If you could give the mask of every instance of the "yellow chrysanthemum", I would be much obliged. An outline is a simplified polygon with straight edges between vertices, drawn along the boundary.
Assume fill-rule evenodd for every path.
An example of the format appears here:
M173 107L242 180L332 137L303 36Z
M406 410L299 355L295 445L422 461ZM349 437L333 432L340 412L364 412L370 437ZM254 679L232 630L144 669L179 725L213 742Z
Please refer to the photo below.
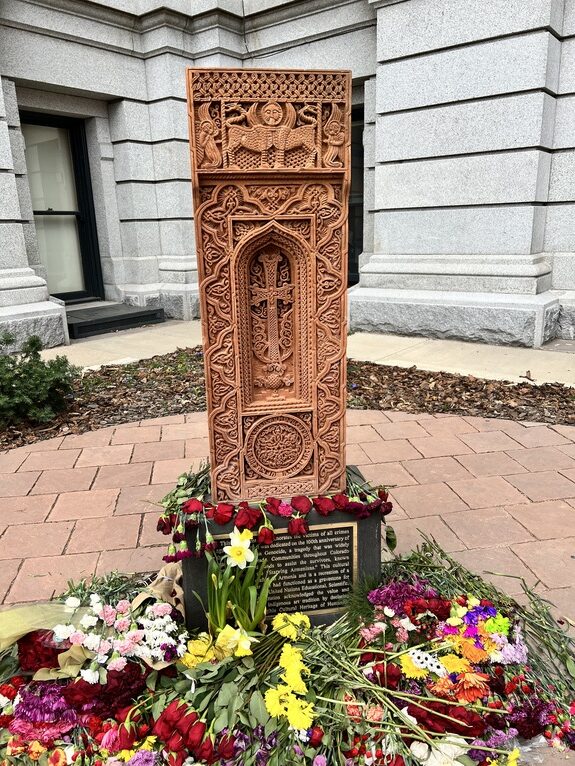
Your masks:
M314 715L313 705L303 700L298 699L292 695L288 699L287 712L287 716L290 726L299 730L307 730L312 726Z
M297 666L293 666L288 668L281 678L290 689L295 693L305 695L307 692L307 688L301 674L303 669L305 668Z
M427 677L429 673L428 669L419 667L416 665L411 657L408 653L403 653L400 658L400 664L403 672L406 677L414 679L422 679Z
M288 699L294 696L287 685L280 685L280 686L267 690L264 697L266 708L271 717L277 717L287 714L288 704Z
M299 666L300 668L304 668L303 657L302 653L291 644L287 643L283 646L279 661L279 665L285 669L288 669L295 666Z
M201 633L197 639L188 641L187 651L179 661L189 668L193 668L204 662L209 662L215 659L215 655L210 636L206 633Z
M302 613L296 613L290 614L284 613L280 613L273 618L272 625L273 629L282 636L294 641L300 633L304 632L310 628L310 624L309 617Z
M469 661L454 654L449 654L438 658L439 660L449 673L463 673L471 671L472 667Z

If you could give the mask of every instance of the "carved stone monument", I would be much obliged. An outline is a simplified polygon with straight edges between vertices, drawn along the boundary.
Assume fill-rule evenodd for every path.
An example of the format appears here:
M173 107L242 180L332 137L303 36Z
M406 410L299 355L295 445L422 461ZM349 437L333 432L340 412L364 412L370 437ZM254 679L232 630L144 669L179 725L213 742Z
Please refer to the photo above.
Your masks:
M335 493L345 488L345 401L347 250L347 205L350 169L350 74L346 72L301 72L289 70L189 70L187 74L195 217L210 440L212 497L216 500L247 499Z

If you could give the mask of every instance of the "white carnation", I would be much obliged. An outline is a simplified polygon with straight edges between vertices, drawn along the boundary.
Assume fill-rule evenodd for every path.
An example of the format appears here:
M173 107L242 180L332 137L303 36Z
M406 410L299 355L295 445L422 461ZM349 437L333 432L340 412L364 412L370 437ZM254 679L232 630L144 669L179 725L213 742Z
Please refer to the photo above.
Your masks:
M59 624L53 628L54 637L55 641L60 642L66 640L74 633L76 629L74 625L71 624L67 625Z
M101 641L101 637L96 634L86 634L86 635L82 643L88 649L95 652L99 647Z
M89 684L95 684L99 682L99 673L95 670L89 669L87 670L81 670L80 673L81 677Z
M73 596L69 596L64 602L66 607L71 609L75 609L79 608L81 604L81 600L78 598Z
M79 624L86 629L93 627L98 623L98 618L94 615L85 614L81 619Z

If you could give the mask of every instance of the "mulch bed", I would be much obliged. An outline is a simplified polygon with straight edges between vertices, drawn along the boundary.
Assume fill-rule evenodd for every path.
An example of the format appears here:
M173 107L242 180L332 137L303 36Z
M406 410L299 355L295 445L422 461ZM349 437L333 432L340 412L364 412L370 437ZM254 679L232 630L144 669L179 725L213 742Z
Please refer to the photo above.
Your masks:
M10 428L0 434L0 448L7 449L62 435L77 434L103 427L151 418L205 410L206 405L202 347L194 347L124 365L112 365L86 372L76 385L76 395L69 409L49 425L22 425ZM350 360L348 364L348 407L358 409L390 409L410 413L443 413L537 421L553 424L575 424L575 389L559 384L511 383L441 372L431 372Z

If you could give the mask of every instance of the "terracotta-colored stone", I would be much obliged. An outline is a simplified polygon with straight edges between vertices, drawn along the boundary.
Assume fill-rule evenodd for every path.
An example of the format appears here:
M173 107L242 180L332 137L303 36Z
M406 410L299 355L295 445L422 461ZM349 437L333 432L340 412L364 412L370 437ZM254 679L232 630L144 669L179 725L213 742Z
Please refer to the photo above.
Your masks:
M184 458L183 459L165 460L156 461L154 464L151 484L159 484L169 482L175 482L179 476L190 471L194 462L191 458ZM196 463L200 462L196 458Z
M433 537L445 551L450 552L465 549L464 544L439 516L426 516L415 519L397 519L389 518L389 522L396 533L398 543L396 553L401 554L408 554L423 541L422 534Z
M384 441L380 436L377 442L369 442L361 445L362 449L371 461L378 463L419 459L421 455L412 445L407 439L398 439L390 441Z
M462 433L468 433L476 431L475 427L463 418L458 416L446 416L448 417L432 418L421 423L428 433L433 436L443 436L456 435Z
M517 449L519 445L517 441L515 441L506 433L502 431L489 431L484 432L465 434L461 434L460 437L475 453L493 452Z
M77 467L88 466L101 466L125 464L130 462L132 451L132 444L125 444L123 445L85 448L82 452L76 464Z
M85 518L78 521L72 534L66 550L67 553L79 553L95 551L101 551L111 545L116 549L133 547L137 544L141 519L140 514L110 517L103 520L99 518Z
M472 475L459 463L452 457L437 457L435 458L402 461L403 467L416 479L418 483L423 484L445 481L445 482L468 479L472 478Z
M367 454L359 444L348 445L346 447L346 459L347 465L356 465L363 464L371 462Z
M5 600L6 604L30 601L48 600L55 594L65 590L68 580L76 580L93 575L98 557L97 553L58 555L25 559Z
M470 550L463 550L452 554L454 558L470 570L482 576L502 590L512 595L523 593L521 579L525 580L528 586L533 586L537 579L531 570L526 565L510 548L504 547L497 548L493 547Z
M381 463L362 465L357 466L367 481L374 486L380 485L397 487L413 485L417 483L410 473L409 474L399 462L387 462Z
M347 201L350 172L351 73L195 69L187 70L196 234L210 432L212 494L218 499L335 492L345 487L344 427L345 403L347 256Z
M108 466L103 466L98 469L98 474L94 482L94 488L98 489L107 488L119 488L129 486L146 485L150 483L152 463L135 463L126 465Z
M487 452L477 454L461 455L457 457L458 461L471 473L478 477L483 476L504 476L517 473L525 473L526 469L521 465L510 457L504 452Z
M525 502L525 498L515 487L510 485L504 478L496 476L489 476L465 480L449 481L450 486L467 504L471 508L491 508L508 504Z
M112 437L114 430L113 428L103 428L95 431L91 431L81 434L75 434L64 437L60 450L90 447L101 447L108 446Z
M0 454L0 474L16 472L21 465L29 456L25 453L16 451L12 450L12 451Z
M346 444L352 444L356 443L362 445L371 442L381 442L381 436L373 429L371 425L352 425L347 427L346 434Z
M147 486L139 486L125 487L121 489L116 506L115 515L142 513L149 513L158 514L162 512L158 502L174 488L174 482L171 481L163 484L155 484Z
M135 428L131 428L126 424L117 428L111 439L111 445L133 444L147 442L155 442L159 440L161 425L148 425Z
M91 486L97 471L96 467L85 467L81 468L76 468L51 470L44 471L32 489L31 494L59 493L68 491L72 488L79 490L87 490Z
M48 556L57 555L63 552L74 525L73 522L56 522L52 523L30 524L8 527L0 540L0 559L26 558L44 555Z
M431 483L433 484L400 487L392 490L393 499L396 499L408 515L413 518L430 515L441 515L463 510L468 510L468 506L444 483Z
M519 463L531 472L575 468L575 460L554 447L538 447L532 448L515 450L508 452L508 456Z
M12 525L35 523L39 523L45 520L56 500L57 496L54 492L53 494L0 498L0 524L5 526Z
M470 549L481 548L488 548L509 545L515 543L529 541L533 539L530 533L510 515L500 508L483 508L480 515L474 511L453 514L445 521L462 542Z
M563 500L553 500L534 503L515 505L506 507L507 511L529 530L534 537L540 539L553 539L561 536L570 537L575 537L575 508L570 503Z
M506 432L522 445L527 448L533 448L568 444L572 442L550 426L541 426L529 428L525 428L516 423L514 428L509 427Z
M162 431L162 442L176 440L184 440L208 437L208 430L207 419L203 418L202 421L194 421L181 424L175 424L163 426Z
M50 521L112 516L119 493L119 489L94 489L89 491L73 491L60 494L50 514ZM105 526L108 522L102 520L98 522Z
M453 435L451 436L428 436L424 438L416 438L410 439L411 444L426 458L440 457L465 454L472 451L469 446L463 443L459 437Z
M34 485L40 475L40 472L27 472L15 474L0 474L0 497L16 497L26 495Z
M537 501L557 499L563 499L575 496L575 482L555 471L543 471L543 472L520 474L507 477L507 481L514 485L521 492L527 496L530 500ZM572 478L575 480L575 474Z
M66 449L68 450L46 451L38 451L29 454L25 461L19 468L19 472L73 468L77 461L81 451L78 449Z
M390 421L387 415L382 412L370 410L362 410L348 409L346 415L346 422L348 426L359 425L372 425L375 423L385 423Z
M374 428L384 440L413 439L429 437L428 432L417 422L409 420L404 421L380 424L374 424Z
M163 556L166 552L166 545L162 544L151 547L142 547L125 549L109 550L103 551L100 555L96 569L96 574L100 575L112 571L117 570L126 573L149 572L157 572L163 565Z
M5 560L0 567L0 604L4 599L16 577L19 568L22 563L20 559Z
M185 448L185 452L186 458L208 458L209 454L209 443L208 439L202 438L190 439L186 441ZM166 442L168 445L170 442Z
M575 548L575 537L569 538L521 543L513 546L513 550L517 555L539 578L548 588L556 588L575 585L575 559L573 555Z
M183 440L176 440L172 441L157 442L134 444L131 460L132 463L154 461L159 460L183 458L185 453L185 444Z

